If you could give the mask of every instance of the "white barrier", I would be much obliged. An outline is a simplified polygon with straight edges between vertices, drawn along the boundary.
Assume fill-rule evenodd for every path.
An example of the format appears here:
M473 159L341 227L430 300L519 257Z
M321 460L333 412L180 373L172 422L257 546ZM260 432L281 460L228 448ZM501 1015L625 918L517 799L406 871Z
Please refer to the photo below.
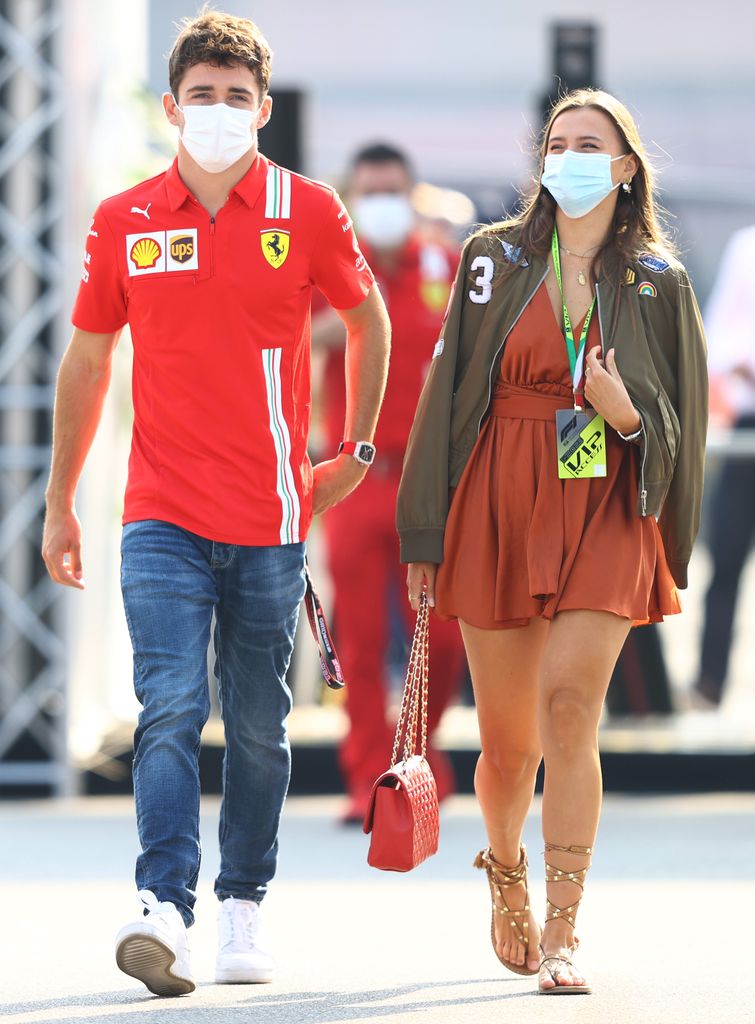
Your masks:
M708 434L706 450L709 455L724 456L728 458L739 458L744 459L755 458L755 430L750 429L732 430L724 430L716 428L711 428Z

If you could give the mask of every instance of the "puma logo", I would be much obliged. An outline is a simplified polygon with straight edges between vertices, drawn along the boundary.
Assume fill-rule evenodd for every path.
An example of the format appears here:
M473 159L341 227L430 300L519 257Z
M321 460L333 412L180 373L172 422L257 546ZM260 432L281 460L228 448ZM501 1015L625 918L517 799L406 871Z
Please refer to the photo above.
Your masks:
M130 212L135 213L142 214L147 220L151 219L149 214L149 210L153 202L149 202L144 210L136 206L132 206Z

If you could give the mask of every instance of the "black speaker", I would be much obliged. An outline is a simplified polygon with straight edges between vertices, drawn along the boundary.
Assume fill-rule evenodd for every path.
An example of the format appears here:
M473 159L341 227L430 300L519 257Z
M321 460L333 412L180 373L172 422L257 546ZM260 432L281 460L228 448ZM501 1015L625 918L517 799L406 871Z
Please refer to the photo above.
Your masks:
M552 80L541 100L542 123L546 122L551 106L566 92L575 89L587 87L598 88L597 81L596 61L598 37L598 27L592 22L555 22L550 27Z
M259 146L264 155L279 165L298 173L304 173L303 136L304 94L300 89L278 88L270 91L273 102L273 111L270 121L259 133Z

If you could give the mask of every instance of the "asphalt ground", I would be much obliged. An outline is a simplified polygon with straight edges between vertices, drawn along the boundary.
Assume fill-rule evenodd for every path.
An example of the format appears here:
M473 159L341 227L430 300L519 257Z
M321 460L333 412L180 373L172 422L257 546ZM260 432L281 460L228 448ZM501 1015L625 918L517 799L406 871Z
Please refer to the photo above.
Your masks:
M217 799L205 800L202 827L205 851L195 927L191 930L192 960L199 987L192 996L161 1000L115 968L112 939L120 926L138 915L132 879L137 847L131 800L122 798L0 803L0 1016L10 1024L58 1022L230 1024L347 1024L358 1021L540 1024L546 1022L745 1024L755 1020L755 982L748 933L755 920L755 795L708 794L700 797L608 797L579 923L582 945L579 962L593 982L594 994L553 999L536 995L534 980L519 978L501 968L489 945L489 900L485 878L470 865L485 836L472 798L454 798L443 810L440 854L408 875L379 873L366 865L367 838L334 822L340 803L334 798L291 798L284 814L279 872L264 906L280 969L271 986L217 986L213 984L216 902L211 892L216 863ZM537 806L526 824L533 907L544 907L544 891Z

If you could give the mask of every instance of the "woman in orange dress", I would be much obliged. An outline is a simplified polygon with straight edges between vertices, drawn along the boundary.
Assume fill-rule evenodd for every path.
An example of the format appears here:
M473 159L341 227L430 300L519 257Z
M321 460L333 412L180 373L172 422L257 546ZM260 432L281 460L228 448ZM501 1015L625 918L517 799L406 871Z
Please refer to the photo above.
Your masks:
M544 133L536 189L518 218L481 231L467 244L443 332L414 421L399 495L398 520L410 602L415 609L423 592L438 615L460 621L474 687L482 744L474 783L490 843L474 862L487 873L492 899L492 942L500 961L519 974L539 974L539 992L550 995L591 991L575 962L575 924L599 821L602 789L597 732L608 681L630 628L680 612L677 588L686 586L686 565L699 520L706 417L705 345L695 295L656 218L651 170L631 115L615 98L598 91L570 93L554 107ZM520 840L541 759L546 765L542 807L547 896L546 919L542 930L529 907L526 854Z

